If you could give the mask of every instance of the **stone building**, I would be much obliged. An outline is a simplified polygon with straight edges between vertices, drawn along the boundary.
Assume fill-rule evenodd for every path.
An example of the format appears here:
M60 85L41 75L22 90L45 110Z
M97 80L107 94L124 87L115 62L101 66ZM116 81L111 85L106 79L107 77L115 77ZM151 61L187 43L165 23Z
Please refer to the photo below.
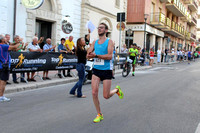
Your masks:
M41 7L33 10L27 8L23 5L22 0L1 0L0 6L2 10L0 12L0 26L1 30L0 34L6 34L6 33L10 34L12 39L14 34L21 35L19 36L23 37L25 42L31 42L33 36L37 33L39 37L43 36L46 38L51 38L53 44L59 43L61 37L67 38L71 35L74 36L74 43L80 37L84 37L84 35L88 33L85 24L90 20L97 27L100 22L104 22L108 24L109 28L109 32L108 37L112 38L118 45L119 41L119 32L116 27L117 23L116 20L117 16L117 12L125 12L126 8L127 0L110 0L108 1L104 0L98 1L100 0L45 0ZM73 25L73 31L69 34L65 34L62 30L62 21L66 19ZM91 34L91 40L97 39L97 29ZM121 35L125 38L124 34ZM41 1L43 0L36 0Z
M133 34L133 41L137 43L143 47L145 43L147 49L154 47L155 51L159 48L167 48L172 49L173 46L177 50L179 49L194 50L197 37L196 38L197 32L197 13L199 4L199 0L139 0L141 1L135 0L128 0L127 22L128 28L132 29L134 33ZM145 23L144 19L147 15L147 23L146 34L144 34L145 28L144 29Z

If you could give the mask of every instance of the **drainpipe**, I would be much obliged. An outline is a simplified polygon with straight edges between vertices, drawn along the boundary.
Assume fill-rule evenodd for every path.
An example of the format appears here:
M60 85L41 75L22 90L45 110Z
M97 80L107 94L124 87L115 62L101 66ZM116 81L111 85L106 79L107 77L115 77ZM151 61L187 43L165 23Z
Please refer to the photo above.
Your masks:
M17 9L16 11L17 7L17 0L14 0L14 16L13 21L14 19L13 32L13 38L16 33L16 13Z

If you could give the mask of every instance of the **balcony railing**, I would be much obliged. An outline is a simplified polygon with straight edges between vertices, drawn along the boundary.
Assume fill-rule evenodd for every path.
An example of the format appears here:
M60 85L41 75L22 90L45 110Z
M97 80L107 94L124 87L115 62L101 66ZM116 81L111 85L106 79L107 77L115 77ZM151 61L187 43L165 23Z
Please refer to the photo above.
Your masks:
M193 11L199 10L198 9L198 5L195 0L184 0L184 3L190 5L188 7Z
M166 27L167 25L170 29L172 25L172 21L168 18L166 18Z
M195 39L196 41L196 35L195 35L192 33L191 32L191 37Z
M181 34L184 35L185 33L184 27L182 27L178 24L173 21L172 20L172 24L171 29L172 29Z
M162 23L164 26L165 22L165 15L162 13L151 13L151 18L150 16L151 19L150 20L152 24L155 23Z
M187 40L190 40L191 36L191 33L187 31L185 31L185 36Z
M159 0L163 3L166 2L164 3L168 2L171 3L171 0Z
M186 17L187 18L189 13L188 12L186 8L182 2L179 1L181 0L171 0L171 2L167 4L166 5L167 8L175 15L179 17Z
M192 19L195 23L196 25L197 23L197 21L193 16Z

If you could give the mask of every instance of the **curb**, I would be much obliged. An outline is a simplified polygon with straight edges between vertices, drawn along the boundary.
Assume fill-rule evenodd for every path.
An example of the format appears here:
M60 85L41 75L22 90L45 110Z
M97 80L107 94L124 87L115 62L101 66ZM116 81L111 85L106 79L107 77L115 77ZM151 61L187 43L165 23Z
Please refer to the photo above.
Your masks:
M45 87L48 87L53 85L57 85L69 83L73 82L78 81L78 78L73 78L71 79L62 79L64 80L58 79L53 81L43 82L32 84L28 84L16 87L11 87L13 88L5 87L8 89L5 89L5 94L13 93L18 92L29 90L37 89Z
M11 87L7 86L5 90L5 94L8 94L18 92L29 90L39 89L40 88L47 87L55 85L58 85L65 84L78 81L78 78L73 78L69 79L59 79L48 81L36 83L29 84L25 84L15 87ZM144 70L152 68L152 66L147 66L149 67L140 68L136 68L136 72L138 70ZM121 69L117 71L115 71L115 74L119 74L123 72L122 71Z

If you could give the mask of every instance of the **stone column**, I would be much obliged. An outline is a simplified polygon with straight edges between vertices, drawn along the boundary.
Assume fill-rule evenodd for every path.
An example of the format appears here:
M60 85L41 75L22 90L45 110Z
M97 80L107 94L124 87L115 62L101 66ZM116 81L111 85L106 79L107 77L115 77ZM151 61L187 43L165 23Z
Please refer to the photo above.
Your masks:
M87 22L88 20L89 22L89 15L90 9L88 9L88 5L90 5L89 1L87 0L83 0L81 6L81 23L80 32L80 36L83 36L88 33L88 32L85 26Z
M151 35L150 38L150 47L151 49L154 45L154 49L155 47L156 36L155 35Z
M161 37L159 38L158 39L158 49L159 47L161 51L163 47L163 38Z

